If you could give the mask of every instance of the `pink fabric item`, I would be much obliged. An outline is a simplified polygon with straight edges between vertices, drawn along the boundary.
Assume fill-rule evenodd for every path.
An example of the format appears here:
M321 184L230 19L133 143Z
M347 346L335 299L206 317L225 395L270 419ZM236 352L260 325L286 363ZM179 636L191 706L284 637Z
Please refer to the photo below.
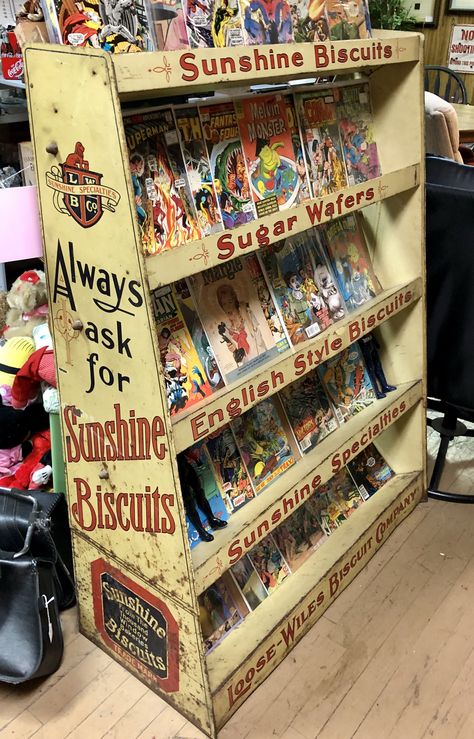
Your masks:
M22 461L22 450L21 445L8 449L0 449L0 474L1 476L14 474L19 467Z

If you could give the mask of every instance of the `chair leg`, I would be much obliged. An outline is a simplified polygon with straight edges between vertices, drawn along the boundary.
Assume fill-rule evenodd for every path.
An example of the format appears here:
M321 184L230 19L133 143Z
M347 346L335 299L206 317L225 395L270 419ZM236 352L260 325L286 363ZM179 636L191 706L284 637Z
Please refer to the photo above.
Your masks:
M449 410L445 414L443 419L430 420L429 425L433 427L440 434L441 438L435 463L428 489L427 494L430 498L442 501L469 504L474 504L474 495L468 495L452 492L446 492L438 490L438 486L440 482L450 441L457 436L463 435L468 436L474 435L473 431L467 430L463 424L457 420L457 416L453 411Z

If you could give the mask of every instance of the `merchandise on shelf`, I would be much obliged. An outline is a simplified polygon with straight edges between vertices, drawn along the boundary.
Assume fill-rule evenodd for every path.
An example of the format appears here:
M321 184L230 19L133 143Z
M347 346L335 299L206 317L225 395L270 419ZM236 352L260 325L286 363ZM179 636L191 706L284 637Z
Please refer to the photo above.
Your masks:
M7 327L3 334L6 339L10 339L16 336L24 337L33 335L35 327L44 323L48 316L47 291L45 273L41 270L28 270L20 275L11 286L7 296L9 308L6 319Z
M156 50L168 51L179 50L189 48L189 44L183 8L183 0L145 0L153 39Z
M248 556L254 567L261 581L269 595L291 574L289 566L271 534L269 534L263 539L249 552Z
M28 141L18 143L18 146L22 180L23 185L28 186L36 186L36 176L32 142Z
M293 32L290 3L286 0L249 0L240 0L241 4L244 29L244 45L275 44L283 43L288 44L293 42Z
M338 422L342 423L368 406L376 399L375 392L370 381L359 347L356 342L318 367L317 372L333 404Z
M238 0L183 0L185 8L187 29L190 44L192 48L201 47L227 47L243 45L243 35L242 24Z
M306 164L303 143L293 95L288 94L283 96L286 108L289 129L291 133L293 148L293 152L298 180L298 194L295 202L301 203L311 198L310 182Z
M325 2L318 2L318 0L290 0L293 25L294 40L298 43L303 42L317 43L329 40L329 30L325 8Z
M368 0L325 0L325 8L329 31L329 36L331 40L352 40L360 38L367 38L371 37L371 27L368 3Z
M202 593L198 597L200 622L204 641L205 653L209 652L215 647L241 622L248 611L241 598L242 604L239 608L236 596L237 588L229 573L226 573Z
M313 505L314 494L273 531L273 537L293 573L319 548L326 538Z
M365 449L352 460L347 465L362 498L366 500L373 495L387 482L392 478L395 474L373 443L370 443Z
M370 101L369 84L348 86L341 88L337 103L337 112L344 157L347 171L349 185L362 183L368 180L381 176L381 171L377 146L375 139L373 118Z
M370 333L362 337L359 341L359 346L361 350L371 382L374 388L377 399L386 397L386 393L396 390L396 386L389 384L386 379L379 353L380 346L374 334Z
M206 449L223 497L229 511L232 512L240 508L255 497L254 491L230 426L226 425L221 429L208 436L205 442Z
M232 566L230 571L241 592L244 599L250 610L254 610L267 597L268 593L251 561L247 555L246 555Z

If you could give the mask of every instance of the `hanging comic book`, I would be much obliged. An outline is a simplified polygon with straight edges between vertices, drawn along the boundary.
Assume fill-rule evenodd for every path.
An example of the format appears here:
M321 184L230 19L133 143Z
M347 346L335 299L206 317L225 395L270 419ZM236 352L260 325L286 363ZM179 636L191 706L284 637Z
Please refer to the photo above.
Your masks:
M325 8L325 2L320 2L317 0L290 0L293 28L294 39L296 43L306 42L313 43L327 41L329 38L329 30Z
M339 426L332 407L315 371L305 376L288 385L280 391L279 395L301 452L306 453L314 449L319 442Z
M323 249L319 240L318 232L313 228L308 231L281 241L261 250L260 256L275 302L281 313L286 330L292 344L298 344L315 336L332 324L345 316L344 305L333 278Z
M226 425L220 430L209 435L205 443L208 455L222 494L225 498L230 512L237 510L255 497L254 491L230 427Z
M138 221L141 233L144 250L151 255L201 237L192 206L186 183L184 163L179 161L177 134L171 109L167 108L149 113L140 113L124 118L124 124Z
M358 218L354 215L348 215L325 224L320 230L325 236L328 254L340 290L349 311L355 310L381 292L381 286L374 272L363 232Z
M281 474L295 463L295 459L290 443L291 431L276 404L276 399L270 398L262 401L244 414L233 421L232 426L238 445L254 488L257 494L278 478Z
M288 44L293 42L293 34L290 4L288 0L240 0L244 29L244 45L278 44Z
M253 281L251 272L246 266L245 258L237 258L230 262L204 271L189 279L195 303L199 308L199 315L226 383L236 380L279 355L279 349L260 301L256 286Z
M220 211L224 228L229 229L252 221L255 215L247 172L233 101L210 106L201 106L199 110L211 168L211 175L218 193Z
M155 50L168 51L179 50L189 48L189 44L183 8L182 0L146 0L151 28L154 36Z
M334 407L337 419L340 423L347 420L368 406L376 399L375 392L371 383L359 348L357 344L353 344L318 367L317 371L322 382Z
M232 586L236 588L229 573L225 574L198 596L200 622L204 641L204 647L206 654L210 651L227 636L229 632L239 624L243 619L232 593Z
M211 394L212 389L198 355L190 333L179 308L177 293L173 286L169 285L152 291L151 297L157 331L161 362L165 381L169 410L172 415L190 407Z
M329 35L331 40L352 40L360 38L367 38L371 37L371 25L368 4L367 0L325 0L326 15L329 28Z
M294 159L296 164L296 170L298 178L298 185L299 187L296 202L301 203L311 198L310 182L306 164L303 144L294 99L292 95L285 95L283 98L285 103L289 129L292 137Z
M207 151L198 110L197 107L190 107L184 108L175 108L174 113L179 134L188 181L190 187L201 232L203 236L216 233L223 228Z
M365 500L374 494L387 482L392 478L395 474L373 443L370 443L364 450L348 463L348 468L357 486L361 496Z
M338 191L347 186L347 177L337 116L337 102L339 98L339 88L300 94L296 97L303 141L304 141L308 170L310 176L313 198L321 197Z
M250 559L246 555L232 566L230 571L242 594L250 610L254 610L268 595L267 591L262 582Z
M370 92L368 83L363 84L345 87L340 89L340 95L337 106L340 133L349 184L358 184L377 177L382 176L377 146L375 139L373 118L370 101Z
M239 0L214 0L214 8L212 24L212 34L213 46L216 48L240 46L244 44L244 40L243 27Z
M280 585L287 576L291 574L290 569L281 552L270 534L263 539L249 552L248 556L266 590L270 594Z
M212 26L214 7L214 0L183 0L187 31L191 48L206 47L213 48L212 30Z
M299 192L299 181L294 152L292 135L289 127L284 98L279 95L259 95L235 101L235 107L243 149L249 175L252 195L256 208L257 217L261 217L290 207L297 201Z
M174 283L174 287L178 305L192 339L194 347L199 357L201 364L204 369L206 378L213 392L225 386L213 351L198 315L197 311L186 280L181 280Z

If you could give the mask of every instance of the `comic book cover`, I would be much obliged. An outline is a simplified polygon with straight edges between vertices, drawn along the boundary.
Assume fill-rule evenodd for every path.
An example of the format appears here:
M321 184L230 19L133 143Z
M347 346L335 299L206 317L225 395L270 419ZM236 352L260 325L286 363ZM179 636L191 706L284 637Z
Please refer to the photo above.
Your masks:
M268 595L267 591L262 582L250 559L246 555L232 566L230 570L232 575L240 590L250 610L254 610Z
M208 520L209 514L226 522L230 514L217 482L203 442L198 442L178 456L178 469L180 473L181 489L186 515L187 532L190 549L194 548L201 540L195 525L198 518L205 530L212 534L212 529ZM187 464L191 466L197 477L200 489L195 490L187 483L187 474L183 474L183 468Z
M347 186L347 177L337 116L337 102L339 98L339 87L326 90L300 94L296 96L303 141L305 146L306 159L312 188L312 196L316 198L336 192Z
M270 534L263 539L249 552L248 556L269 595L280 585L287 576L291 574L290 569L281 552L275 542L272 535Z
M261 492L284 472L296 462L291 445L291 430L278 407L276 399L268 398L258 404L232 422L232 427L241 453L254 488L257 494Z
M147 6L150 23L153 34L155 49L162 51L169 51L189 48L189 42L187 33L182 0L145 0Z
M338 104L338 113L339 127L348 178L349 185L362 183L368 180L381 176L381 170L377 146L374 133L374 124L370 101L369 85L366 83L362 85L357 85L341 88Z
M315 43L326 41L329 39L329 30L326 11L324 2L320 2L313 0L290 0L294 39L296 43L306 42Z
M188 107L184 108L175 108L174 113L181 143L182 151L188 179L201 232L203 236L216 233L223 228L214 182L211 172L209 159L197 107Z
M318 443L338 427L338 423L333 409L315 371L314 371L281 389L279 395L302 454L307 453L316 447Z
M129 53L154 50L145 0L83 0L79 2L68 2L64 0L41 0L50 41L78 47L88 47L99 48L112 53Z
M273 537L290 568L293 574L324 541L325 537L320 524L318 516L309 499L273 531Z
M239 609L237 601L232 591L236 587L229 573L225 574L198 596L200 621L204 642L205 653L209 653L214 648L242 621L244 616Z
M337 418L340 424L351 417L370 405L376 398L374 389L369 378L361 352L357 344L352 344L334 357L328 360L316 369L334 407Z
M343 40L352 40L362 38L369 38L371 35L371 27L368 3L363 0L326 0L325 5L330 39L338 41Z
M206 449L223 497L226 501L228 509L232 512L240 508L255 497L254 491L230 426L226 425L218 431L211 434L205 440Z
M190 44L192 48L203 47L228 47L242 45L244 41L241 15L238 0L184 0L186 16L186 22Z
M344 317L345 309L342 299L331 273L318 233L314 228L271 245L261 250L259 255L277 306L281 313L285 327L291 343L295 345L314 337L333 323Z
M392 478L395 474L373 443L371 443L347 465L353 479L357 486L361 496L365 500L372 496L387 482Z
M321 227L321 233L324 234L329 257L339 288L348 310L353 311L380 293L382 288L374 272L363 232L358 218L353 215L349 215L334 220Z
M293 42L293 33L291 11L289 0L240 0L244 31L244 45L277 44L281 43L288 44Z
M212 393L212 389L200 360L189 331L179 307L177 294L172 284L152 291L151 296L158 338L158 342L166 389L169 410L172 415L189 408Z
M264 311L250 273L243 258L238 258L229 262L204 271L189 279L195 303L199 308L199 314L226 384L242 377L275 357L280 353Z
M200 237L200 232L193 212L184 172L184 163L179 162L177 134L171 109L167 108L148 113L141 113L125 117L124 122L133 188L135 196L136 211L144 249L149 254L157 253L182 244Z
M199 110L211 168L211 176L214 182L218 196L218 201L224 229L230 229L249 222L255 218L254 209L241 141L233 101L210 106L201 106Z
M285 103L289 129L291 133L293 147L293 151L299 187L296 202L301 203L311 198L310 182L307 169L301 133L293 95L284 95L283 98Z
M204 330L186 280L179 280L174 285L178 306L192 339L195 348L205 372L206 379L213 392L222 388L224 384L214 353Z
M327 495L331 501L335 503L344 512L345 518L349 518L355 510L361 506L364 501L347 468L344 467L326 483L320 486L317 491L317 495Z
M280 315L277 311L266 279L259 261L255 254L249 254L245 259L245 264L253 284L257 292L261 306L279 352L287 351L289 345Z
M249 175L252 196L256 207L257 216L261 217L290 207L297 201L299 192L299 181L294 153L292 136L288 121L284 99L279 95L256 95L252 97L236 101L235 106L243 150Z
M183 0L184 9L188 38L191 48L206 47L213 48L212 27L214 0Z

